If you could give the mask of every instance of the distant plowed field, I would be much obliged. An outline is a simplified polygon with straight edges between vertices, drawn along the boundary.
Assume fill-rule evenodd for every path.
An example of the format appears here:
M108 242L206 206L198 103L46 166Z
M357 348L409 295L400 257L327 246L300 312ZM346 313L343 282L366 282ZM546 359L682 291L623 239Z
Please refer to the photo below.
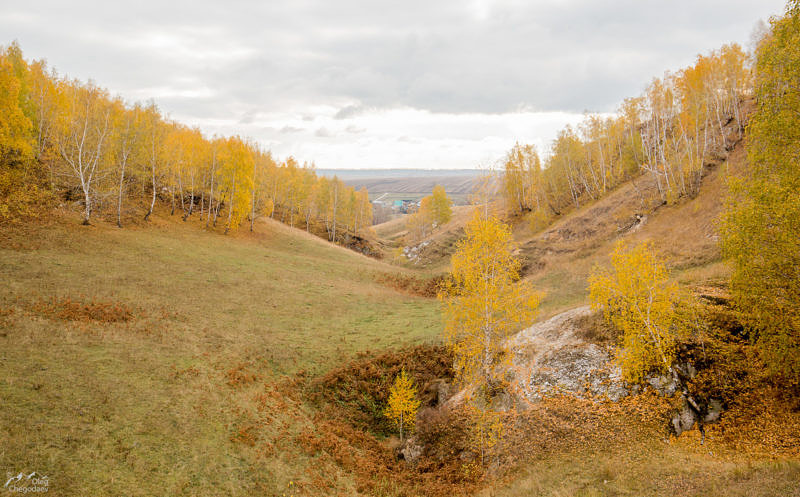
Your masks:
M356 188L366 187L370 194L383 193L413 193L430 194L435 185L440 185L444 186L448 194L469 194L479 178L475 177L455 176L434 176L432 177L377 178L356 178L344 180L347 184Z

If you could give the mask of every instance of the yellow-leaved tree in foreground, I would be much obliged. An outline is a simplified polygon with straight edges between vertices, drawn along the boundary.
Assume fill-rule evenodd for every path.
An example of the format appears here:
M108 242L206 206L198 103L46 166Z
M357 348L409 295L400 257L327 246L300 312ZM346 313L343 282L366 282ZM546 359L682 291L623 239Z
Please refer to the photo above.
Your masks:
M800 83L800 1L793 0L788 3L785 15L771 19L771 30L759 43L756 53L756 99L758 106L748 125L748 169L741 178L733 179L721 230L723 252L732 264L731 291L744 323L755 337L768 369L796 386L800 385Z
M391 388L385 415L398 427L401 441L404 439L404 427L407 433L413 430L415 423L417 411L420 405L420 401L416 397L416 387L412 379L407 376L405 370L402 370L400 374L396 377L393 385Z
M698 324L689 296L684 294L674 282L670 282L665 264L656 257L652 246L648 241L629 248L620 240L612 253L612 270L595 267L589 279L590 298L594 309L603 309L606 320L622 332L622 343L617 356L625 380L632 383L641 383L647 375L655 372L669 373L688 405L701 420L702 409L689 391L686 380L675 365L679 342ZM704 439L703 423L699 420L698 427Z
M444 304L446 341L454 353L457 378L463 385L472 387L471 408L477 414L472 417L475 424L476 439L482 458L486 446L491 445L489 433L499 433L497 416L490 416L490 393L501 381L502 368L498 368L503 358L509 358L507 347L508 337L531 323L535 316L540 297L526 282L519 281L520 262L513 257L514 246L510 227L484 209L478 209L466 227L466 237L460 241L452 258L451 278L439 295Z
M622 332L622 345L618 357L624 379L632 383L641 382L646 375L652 372L670 373L675 374L673 366L679 337L680 326L678 310L682 297L676 284L669 281L666 267L655 255L652 245L648 241L630 248L620 240L612 253L612 270L596 266L589 279L590 298L594 309L603 309L606 319Z
M528 284L519 281L520 262L513 256L514 245L510 228L492 215L477 210L466 228L466 238L460 241L452 258L451 277L440 296L444 302L446 339L455 354L455 367L460 380L465 383L491 386L494 382L496 361L506 350L507 338L513 333L530 324L535 316L540 297Z

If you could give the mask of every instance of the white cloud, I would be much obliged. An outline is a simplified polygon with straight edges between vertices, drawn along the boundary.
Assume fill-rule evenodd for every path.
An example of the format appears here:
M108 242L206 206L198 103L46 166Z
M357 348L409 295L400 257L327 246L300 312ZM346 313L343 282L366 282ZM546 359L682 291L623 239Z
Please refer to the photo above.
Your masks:
M278 155L290 155L314 161L321 167L332 168L418 167L423 168L471 168L500 157L517 141L536 144L540 151L545 152L556 131L569 123L573 125L582 120L582 114L561 112L536 112L525 110L500 114L474 113L439 113L407 107L384 109L366 109L347 119L337 118L338 109L330 107L326 109L316 108L315 128L309 129L303 126L303 117L289 114L261 114L250 122L244 123L238 120L207 122L206 128L219 133L243 133L265 143L271 144Z
M735 40L745 45L754 22L783 10L784 0L678 0L667 2L569 0L547 1L507 0L408 0L404 2L364 0L272 2L185 0L168 1L140 0L122 8L114 2L41 0L0 4L0 32L10 41L17 38L28 57L45 58L61 72L84 80L90 78L129 99L154 99L168 115L208 131L250 135L278 153L315 161L322 167L470 167L496 158L517 140L546 147L559 127L578 119L583 111L611 112L624 97L637 95L651 78L691 63L696 54Z

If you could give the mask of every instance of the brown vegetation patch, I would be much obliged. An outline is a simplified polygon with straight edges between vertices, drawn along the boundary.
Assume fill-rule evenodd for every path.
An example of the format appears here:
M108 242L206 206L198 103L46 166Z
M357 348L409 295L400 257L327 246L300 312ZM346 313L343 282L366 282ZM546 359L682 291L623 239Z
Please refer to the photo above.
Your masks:
M186 368L179 368L175 365L171 365L171 371L170 376L175 379L182 378L197 378L200 374L200 370L194 366L190 366Z
M250 424L237 428L235 432L231 437L231 442L237 443L241 443L251 447L255 446L258 440L257 436L254 432L257 426Z
M370 433L355 428L339 417L333 408L323 410L315 419L314 428L302 432L295 440L309 455L323 460L330 459L339 467L353 475L358 492L374 495L411 496L419 495L436 496L470 495L477 491L483 473L469 470L466 463L457 457L459 444L448 435L460 436L463 432L457 428L458 423L438 423L430 432L439 453L445 454L445 458L438 458L431 452L412 465L397 458L393 450Z
M785 457L796 458L800 457L800 412L797 392L788 392L784 389L764 387L750 392L743 392L724 414L719 424L708 427L707 436L725 447L728 452L764 457Z
M310 381L305 388L307 396L317 408L312 424L297 434L293 440L306 455L320 461L329 461L352 475L358 492L373 495L409 496L416 495L440 496L469 495L478 489L483 473L465 471L465 462L457 457L464 445L463 419L457 416L445 416L435 409L439 399L439 384L453 380L452 356L444 346L421 345L377 355L368 352L361 354L350 364ZM403 369L415 380L423 407L418 416L417 435L425 447L425 455L412 464L398 458L395 431L383 413L393 379Z
M618 341L620 335L618 331L606 321L602 312L597 311L587 315L578 316L575 320L575 325L576 335L587 342L595 343L599 345L611 345Z
M375 281L379 283L402 292L413 295L430 298L435 298L440 290L441 286L446 280L446 275L440 275L429 278L424 278L398 273L378 273L375 277Z
M665 422L674 408L674 400L661 397L651 391L643 394L627 397L617 402L602 400L583 399L568 395L558 395L546 398L529 409L518 414L509 414L505 420L506 430L504 437L494 456L503 462L503 466L510 468L528 458L580 449L591 449L604 450L611 446L627 445L639 441L650 441L663 440L669 436Z
M38 314L48 318L69 321L108 323L126 322L131 321L134 317L133 309L125 303L81 297L76 299L69 297L58 298L53 296L50 300L41 299L32 305L32 310Z
M309 387L309 393L312 400L319 404L325 403L336 406L354 427L385 435L393 434L394 430L383 412L387 402L390 388L396 376L404 369L417 386L418 394L423 406L435 406L438 399L438 386L442 381L451 382L454 375L452 355L445 346L421 345L375 355L369 352L359 354L357 359L341 368L332 371L312 381Z
M15 313L14 308L0 308L0 319L5 319L9 317Z
M239 387L253 383L259 379L259 375L254 373L248 372L248 364L244 363L241 363L225 372L225 376L228 386L233 387Z

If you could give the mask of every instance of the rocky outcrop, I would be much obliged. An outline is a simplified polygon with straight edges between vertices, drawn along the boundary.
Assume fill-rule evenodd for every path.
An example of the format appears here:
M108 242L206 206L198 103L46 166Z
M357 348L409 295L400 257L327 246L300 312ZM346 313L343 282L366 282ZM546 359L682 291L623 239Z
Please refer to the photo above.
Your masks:
M404 460L409 463L414 464L423 453L423 446L418 443L414 437L410 437L399 447L398 454L398 458Z
M417 245L411 246L407 246L403 248L403 254L411 263L417 264L420 260L423 250L432 242L428 241L424 241Z
M630 386L623 381L620 368L614 361L610 349L588 341L582 337L581 326L592 312L589 305L569 310L525 329L509 339L508 344L511 355L511 362L504 373L509 387L493 400L493 408L498 410L525 409L547 396L559 394L567 394L583 398L604 399L615 401L640 392L640 385ZM698 404L686 390L685 383L696 375L697 371L691 364L686 363L673 366L673 374L651 376L645 379L645 387L651 387L662 396L671 397L680 393L684 406L676 412L670 420L671 429L678 435L697 426L714 423L719 420L723 407L720 401L713 399L704 404ZM460 405L470 396L470 389L455 392L441 392L438 399L447 398L442 407L451 408Z
M518 397L522 404L539 401L543 396L559 393L568 393L582 397L603 397L616 401L630 393L622 380L620 371L606 348L587 342L577 334L579 319L592 313L590 307L584 306L564 312L548 320L536 324L512 337L509 342L512 357L510 390Z

